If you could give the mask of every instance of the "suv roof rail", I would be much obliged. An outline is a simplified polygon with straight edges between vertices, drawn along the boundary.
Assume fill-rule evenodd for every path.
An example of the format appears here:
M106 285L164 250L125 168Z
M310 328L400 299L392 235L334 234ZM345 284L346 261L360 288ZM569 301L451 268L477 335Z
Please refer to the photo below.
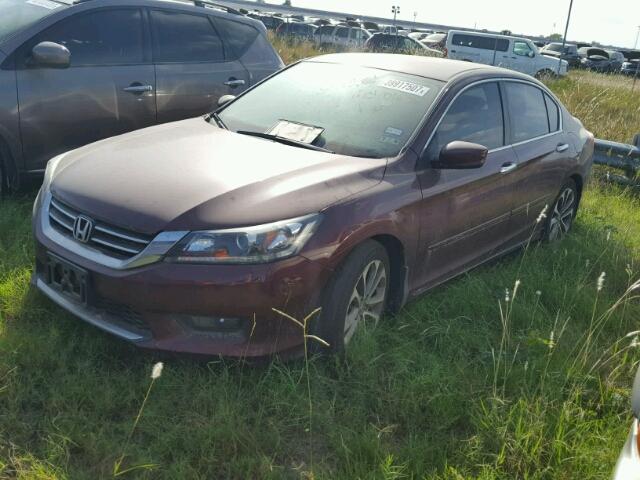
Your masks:
M232 7L218 3L208 0L192 0L193 4L198 7L219 9L228 13L238 15L243 15L240 11ZM77 4L82 3L86 3L92 0L58 0L64 3L68 2ZM184 0L176 0L180 3L190 3L189 1L185 2Z

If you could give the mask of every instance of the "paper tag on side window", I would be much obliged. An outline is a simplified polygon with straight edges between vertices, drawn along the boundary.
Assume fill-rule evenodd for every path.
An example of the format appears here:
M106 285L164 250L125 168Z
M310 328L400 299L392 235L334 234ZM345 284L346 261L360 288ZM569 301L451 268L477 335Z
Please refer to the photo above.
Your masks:
M383 87L414 95L422 97L429 91L428 87L410 82L394 79L387 79L382 85Z
M270 129L266 133L288 139L309 144L311 144L321 135L324 130L324 128L293 122L285 120L280 120Z

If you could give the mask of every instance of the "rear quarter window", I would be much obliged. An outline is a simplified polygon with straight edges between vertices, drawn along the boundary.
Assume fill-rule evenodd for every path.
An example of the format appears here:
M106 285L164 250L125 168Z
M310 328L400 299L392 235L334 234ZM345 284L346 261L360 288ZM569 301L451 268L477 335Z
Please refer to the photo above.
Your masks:
M223 36L225 42L228 46L227 56L234 59L241 58L244 63L253 65L260 64L280 65L281 61L271 45L264 35L252 26L241 22L215 17L214 23Z
M560 112L557 104L553 101L549 95L545 93L544 96L546 106L548 115L550 131L555 132L560 129Z

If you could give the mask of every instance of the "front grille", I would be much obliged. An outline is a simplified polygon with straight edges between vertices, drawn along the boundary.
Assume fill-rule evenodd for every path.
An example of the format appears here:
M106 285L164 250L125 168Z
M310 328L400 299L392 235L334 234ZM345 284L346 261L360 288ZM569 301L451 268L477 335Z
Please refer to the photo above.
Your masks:
M148 332L149 328L145 321L143 320L142 315L131 307L127 305L117 303L101 298L97 298L94 302L94 307L108 315L110 317L109 321L113 322L124 328L135 331L138 333Z
M121 259L126 259L131 258L143 251L153 238L141 234L129 231L101 222L94 220L93 228L89 238L86 244L95 248L111 256ZM58 231L64 235L74 239L74 227L77 217L82 213L54 198L50 201L49 214L50 224Z

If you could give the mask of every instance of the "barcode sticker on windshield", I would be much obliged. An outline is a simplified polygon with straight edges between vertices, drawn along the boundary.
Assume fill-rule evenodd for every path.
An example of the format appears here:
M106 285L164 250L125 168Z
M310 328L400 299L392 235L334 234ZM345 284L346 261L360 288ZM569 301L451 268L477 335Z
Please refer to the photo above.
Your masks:
M428 87L409 82L393 79L388 79L383 83L383 87L395 90L414 95L422 97L429 91Z
M46 0L28 0L26 3L33 5L42 7L51 10L55 9L61 6L61 5L52 1Z

